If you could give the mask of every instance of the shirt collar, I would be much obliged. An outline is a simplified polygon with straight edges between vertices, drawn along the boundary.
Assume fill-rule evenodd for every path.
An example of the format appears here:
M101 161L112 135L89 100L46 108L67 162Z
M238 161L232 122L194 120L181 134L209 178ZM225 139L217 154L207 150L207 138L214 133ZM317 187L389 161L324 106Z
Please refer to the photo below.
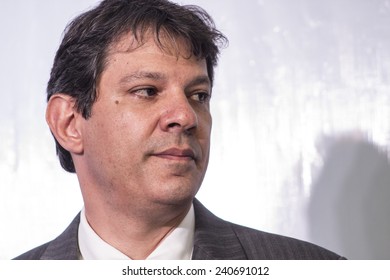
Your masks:
M147 260L190 260L192 256L193 246L193 240L195 225L195 218L193 206L193 204L184 219L158 246L147 258ZM80 259L89 260L129 260L130 258L100 238L90 226L86 218L84 207L81 212L78 234L78 238L81 255Z

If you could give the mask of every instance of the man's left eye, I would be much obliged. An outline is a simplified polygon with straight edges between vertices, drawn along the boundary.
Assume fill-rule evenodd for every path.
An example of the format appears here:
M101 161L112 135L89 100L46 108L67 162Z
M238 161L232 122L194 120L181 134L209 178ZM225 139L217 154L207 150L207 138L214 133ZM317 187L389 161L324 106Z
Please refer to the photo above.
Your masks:
M199 93L195 93L190 96L191 99L195 101L197 101L201 103L207 103L209 100L211 96L210 95L208 92L197 92Z

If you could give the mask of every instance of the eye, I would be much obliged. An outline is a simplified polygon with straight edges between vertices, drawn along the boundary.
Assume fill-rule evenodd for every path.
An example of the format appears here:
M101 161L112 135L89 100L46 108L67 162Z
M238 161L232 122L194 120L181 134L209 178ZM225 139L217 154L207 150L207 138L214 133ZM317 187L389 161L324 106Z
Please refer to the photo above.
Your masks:
M211 97L211 95L207 92L197 92L195 93L190 96L190 100L191 99L200 103L205 103L209 102L209 101Z
M157 90L155 88L151 87L145 87L147 88L142 88L131 90L133 91L129 92L139 97L144 98L150 98L156 95L157 95Z

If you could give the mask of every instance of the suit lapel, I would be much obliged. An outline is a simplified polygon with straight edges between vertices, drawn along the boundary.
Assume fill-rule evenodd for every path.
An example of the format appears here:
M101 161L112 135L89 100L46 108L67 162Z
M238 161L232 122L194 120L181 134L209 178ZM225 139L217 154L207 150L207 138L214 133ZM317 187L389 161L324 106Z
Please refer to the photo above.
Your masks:
M234 231L229 223L220 219L207 210L197 199L194 200L195 220L194 249L192 259L197 260L216 260L227 259L231 260L244 259L248 259Z

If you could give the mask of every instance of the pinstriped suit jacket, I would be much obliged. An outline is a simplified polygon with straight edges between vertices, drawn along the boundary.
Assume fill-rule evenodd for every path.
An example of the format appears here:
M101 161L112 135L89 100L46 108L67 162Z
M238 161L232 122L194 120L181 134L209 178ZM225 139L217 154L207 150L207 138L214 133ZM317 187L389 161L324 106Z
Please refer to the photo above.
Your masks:
M224 260L269 259L343 259L340 256L316 245L286 237L263 232L237 225L220 219L207 210L197 199L194 200L195 222L194 249L192 258L195 260ZM27 260L75 260L79 258L78 236L79 214L76 217L65 231L55 239L19 256L14 259Z

